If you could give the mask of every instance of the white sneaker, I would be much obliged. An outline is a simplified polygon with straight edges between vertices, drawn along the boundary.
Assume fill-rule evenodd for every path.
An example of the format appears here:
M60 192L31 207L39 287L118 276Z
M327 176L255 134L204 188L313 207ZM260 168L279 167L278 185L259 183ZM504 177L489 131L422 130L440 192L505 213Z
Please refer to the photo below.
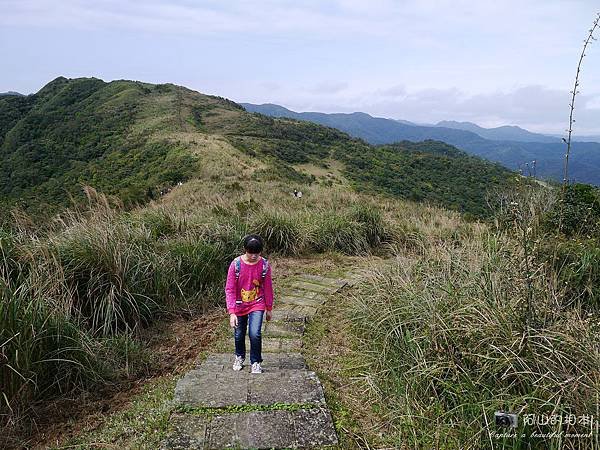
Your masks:
M252 363L252 368L251 373L263 373L263 371L259 362L254 362L256 363Z
M233 369L234 371L238 371L242 369L243 367L244 358L240 356L236 355L235 360L233 364Z

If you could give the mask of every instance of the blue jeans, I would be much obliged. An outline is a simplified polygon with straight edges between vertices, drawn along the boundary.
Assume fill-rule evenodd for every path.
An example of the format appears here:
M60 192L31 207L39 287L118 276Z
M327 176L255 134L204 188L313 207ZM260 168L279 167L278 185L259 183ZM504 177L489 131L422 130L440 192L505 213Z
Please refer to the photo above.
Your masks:
M262 362L261 347L262 347L261 336L261 329L264 313L264 311L253 311L247 315L237 316L238 322L238 326L234 329L235 351L236 356L240 356L245 358L246 351L245 338L246 330L248 327L248 331L250 340L250 359L251 363L258 362Z

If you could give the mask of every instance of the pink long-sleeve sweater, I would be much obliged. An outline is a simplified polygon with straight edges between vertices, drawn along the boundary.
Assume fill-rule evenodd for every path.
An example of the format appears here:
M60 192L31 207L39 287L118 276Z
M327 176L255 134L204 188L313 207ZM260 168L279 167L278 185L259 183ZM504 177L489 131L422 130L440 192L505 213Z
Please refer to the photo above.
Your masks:
M273 304L273 292L271 274L271 265L269 265L264 281L264 284L261 276L263 267L262 257L254 264L248 264L241 258L239 279L236 284L235 269L235 261L232 261L229 267L225 289L227 309L228 313L239 315L246 315L253 311L267 310L268 311L272 310ZM241 299L241 303L236 304L236 299Z

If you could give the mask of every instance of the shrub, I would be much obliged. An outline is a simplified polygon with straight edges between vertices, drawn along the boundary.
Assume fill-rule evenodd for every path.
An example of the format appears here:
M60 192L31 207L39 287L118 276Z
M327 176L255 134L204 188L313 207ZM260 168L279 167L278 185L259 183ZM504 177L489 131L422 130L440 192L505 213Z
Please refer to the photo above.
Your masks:
M50 306L43 296L43 286L33 286L27 283L23 283L15 287L9 285L0 277L0 360L0 388L1 394L0 411L10 410L14 413L21 407L42 396L48 397L56 393L69 391L75 386L85 387L100 379L101 362L96 355L95 348L91 339L68 314Z
M598 310L600 306L600 244L595 240L576 240L578 241L553 242L554 253L548 256L561 284L565 290L563 300L563 306L575 304L587 310L594 309ZM546 249L548 253L552 250Z
M276 252L285 255L295 255L301 252L303 247L303 233L302 222L297 218L281 212L271 212L260 215L253 223L251 228L264 239L269 252Z
M556 202L553 209L546 215L545 220L546 228L551 231L557 230L568 236L593 234L597 232L600 219L600 193L597 187L585 184L572 184L564 187L564 193L560 201Z
M72 306L73 313L85 321L94 334L109 335L125 329L132 329L140 325L147 324L161 307L155 295L154 275L156 270L153 248L150 240L131 232L127 227L114 227L101 225L96 228L78 229L57 237L50 243L48 251L55 254L65 281L66 290L65 295ZM52 272L59 269L51 264L45 264L46 270Z
M71 214L58 221L63 227L42 235L27 235L3 231L0 240L0 409L9 408L14 414L31 401L80 388L89 388L99 382L138 372L147 365L148 357L133 336L138 327L149 323L181 299L203 308L216 290L221 291L226 271L226 264L242 234L238 229L228 229L226 224L219 229L227 238L220 240L212 237L203 230L196 234L190 231L176 239L148 229L143 218L119 217L105 208L91 211L83 215ZM165 229L164 224L174 223L165 212L150 216L155 230Z
M228 215L216 225L211 225L207 230L204 236L205 240L220 242L223 244L223 251L230 260L239 255L243 250L243 238L251 232L251 227L247 220L237 215Z
M225 244L218 242L209 242L202 238L198 239L189 236L185 238L171 241L164 245L165 257L173 268L173 272L166 274L171 281L172 287L174 287L183 294L183 298L192 299L205 296L208 292L213 290L217 287L222 287L227 269L228 256L225 250Z
M349 255L361 255L369 252L369 246L365 225L355 221L344 215L333 213L324 213L318 215L312 224L312 229L310 235L310 247L317 252L322 252L334 250Z
M163 210L151 209L146 209L140 216L141 223L148 229L150 230L151 237L154 239L170 236L176 233L180 228L176 222L170 214Z
M350 213L350 218L360 224L364 224L366 242L372 247L377 247L391 238L390 234L388 232L380 211L375 207L371 205L364 205L360 204L353 207Z

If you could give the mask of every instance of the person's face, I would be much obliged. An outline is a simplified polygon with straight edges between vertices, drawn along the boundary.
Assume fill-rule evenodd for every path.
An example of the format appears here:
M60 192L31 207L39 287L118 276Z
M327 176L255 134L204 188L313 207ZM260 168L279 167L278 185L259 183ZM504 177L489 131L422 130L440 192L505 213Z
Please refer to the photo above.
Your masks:
M247 259L247 260L251 262L257 262L261 254L260 252L258 253L249 253L247 250L245 254Z

